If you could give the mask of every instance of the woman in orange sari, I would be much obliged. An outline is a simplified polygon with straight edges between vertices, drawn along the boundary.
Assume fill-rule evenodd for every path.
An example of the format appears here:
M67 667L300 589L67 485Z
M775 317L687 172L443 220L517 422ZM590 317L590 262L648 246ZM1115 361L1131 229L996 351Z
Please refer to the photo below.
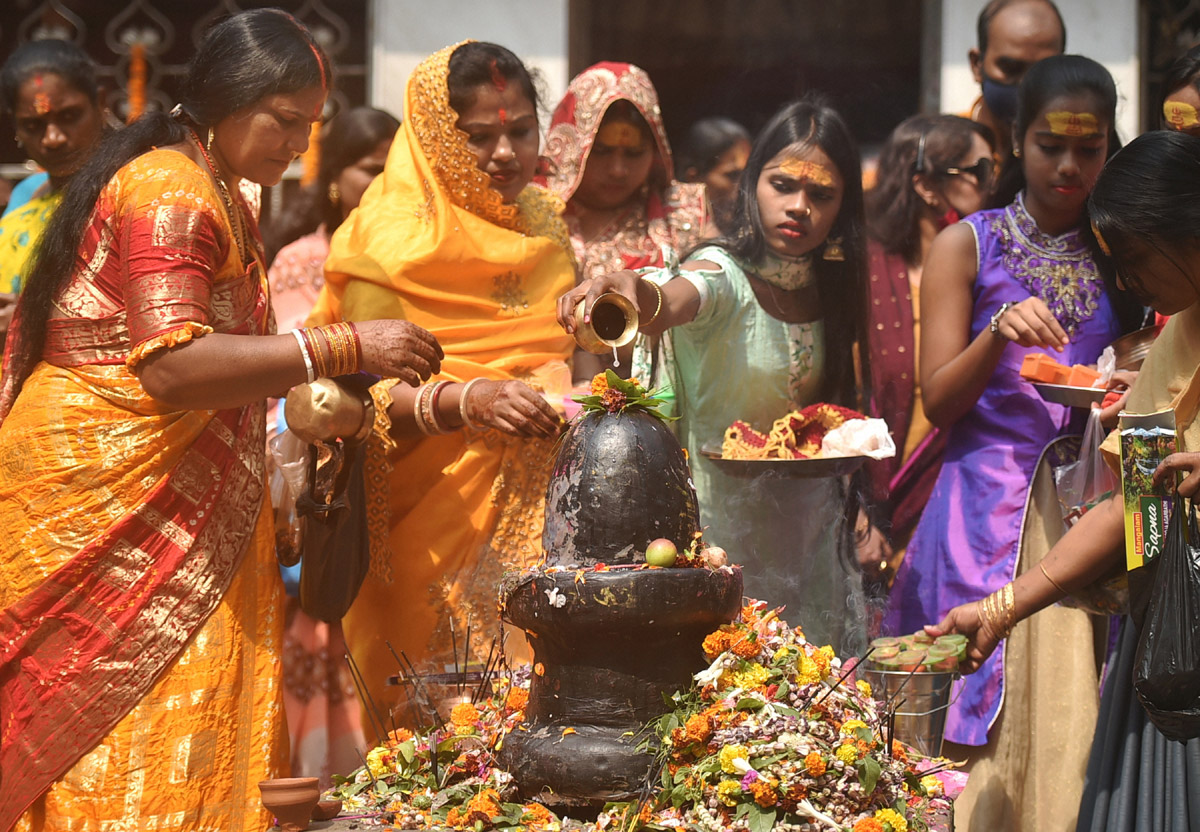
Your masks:
M286 12L259 10L234 16L208 30L187 73L180 106L170 115L154 113L105 139L73 180L43 239L17 310L6 352L0 402L0 662L0 828L37 832L86 829L260 830L270 821L257 796L257 781L282 774L287 758L279 679L282 591L273 555L273 528L264 486L264 398L314 376L312 366L344 372L359 369L419 380L438 368L437 342L414 326L388 321L359 325L362 356L333 346L355 342L352 332L326 330L274 336L257 225L238 188L242 180L274 185L306 142L327 96L330 63L308 31Z
M555 323L554 300L574 284L574 270L559 200L529 183L538 161L537 96L527 70L511 52L493 44L469 42L438 51L417 67L407 84L404 121L383 171L333 237L326 267L326 286L310 323L388 317L411 321L433 332L446 352L439 378L421 388L386 379L374 387L378 415L388 418L395 447L385 456L373 453L367 461L373 543L370 575L343 623L347 641L377 702L397 699L383 688L385 678L398 670L388 645L406 654L423 673L454 670L456 637L459 660L485 661L497 624L497 585L505 570L530 565L539 557L545 490L560 420L543 396L559 399L570 384L566 364L574 343ZM472 643L463 645L471 621Z

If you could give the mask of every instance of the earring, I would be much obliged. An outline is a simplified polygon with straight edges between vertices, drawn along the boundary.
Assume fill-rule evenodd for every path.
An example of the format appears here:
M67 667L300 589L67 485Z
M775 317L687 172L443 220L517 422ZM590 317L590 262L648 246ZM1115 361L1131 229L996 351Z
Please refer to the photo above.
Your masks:
M826 242L822 258L823 260L833 262L845 262L845 253L842 244L842 237L836 238L829 238Z
M330 183L328 190L328 198L332 204L337 205L340 201L340 191L336 183Z
M211 151L211 147L213 140L213 132L212 128L208 128L205 146L207 150Z
M1021 150L1019 146L1014 146L1012 153L1015 158L1021 158Z

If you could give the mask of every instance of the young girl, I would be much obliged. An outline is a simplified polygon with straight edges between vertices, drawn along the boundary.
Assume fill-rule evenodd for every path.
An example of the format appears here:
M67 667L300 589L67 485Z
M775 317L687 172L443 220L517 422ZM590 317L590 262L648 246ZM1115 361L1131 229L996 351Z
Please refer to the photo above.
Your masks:
M977 213L942 232L934 242L924 270L921 376L925 410L933 423L949 431L944 464L897 576L885 628L894 633L910 632L945 615L954 605L1001 588L1017 571L1027 494L1043 447L1069 425L1070 409L1045 402L1019 373L1025 355L1043 351L1064 364L1093 363L1106 344L1139 320L1140 306L1121 299L1092 258L1086 210L1087 195L1117 142L1113 129L1117 91L1106 69L1081 56L1057 56L1037 63L1022 81L1013 150L1022 167L1024 186L1009 206ZM1073 819L1086 751L1086 730L1046 737L1058 750L1039 749L1027 728L1038 720L1030 684L1050 685L1055 706L1083 715L1095 712L1095 670L1089 664L1092 630L1084 613L1061 609L1053 637L1040 644L1036 633L1019 635L1008 647L1009 682L1021 683L1005 692L1005 663L998 654L966 681L948 715L945 740L970 746L985 746L1004 700L1013 732L994 731L987 764L1003 768L994 775L977 766L961 817L970 818L972 805L1026 807L1010 817L990 816L991 828L1065 828ZM1055 767L1053 792L1023 800L1020 790L1042 759ZM1016 733L1026 745L1013 748Z
M811 95L782 109L763 130L750 155L738 193L733 234L694 252L681 270L622 271L597 277L568 292L558 303L559 323L574 332L573 309L582 301L587 310L603 292L618 292L637 303L643 334L663 335L656 385L671 385L680 418L673 426L688 451L707 539L730 550L732 560L744 565L746 593L787 607L787 617L803 624L810 639L852 652L864 643L861 577L855 562L852 533L843 520L847 489L841 479L750 481L730 475L700 453L703 445L720 445L726 428L737 419L765 429L787 412L818 401L856 407L858 399L853 351L865 338L865 254L859 160L853 140L839 114Z

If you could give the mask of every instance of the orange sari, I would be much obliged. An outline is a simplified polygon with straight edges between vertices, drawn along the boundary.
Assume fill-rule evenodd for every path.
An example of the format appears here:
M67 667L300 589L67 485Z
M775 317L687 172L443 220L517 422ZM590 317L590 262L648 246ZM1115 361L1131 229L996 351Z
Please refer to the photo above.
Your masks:
M113 829L258 830L270 822L257 797L257 780L277 775L287 761L279 682L282 592L273 555L273 532L264 485L264 405L222 411L169 411L146 395L132 369L145 355L212 332L261 334L273 331L261 262L242 268L226 212L209 176L182 153L156 149L123 166L102 192L78 254L79 269L59 296L49 323L43 357L17 395L6 365L0 404L0 656L0 828L34 832ZM9 357L23 341L19 310Z
M538 187L526 187L515 204L504 204L476 163L447 98L449 47L423 61L408 82L404 119L382 175L371 184L359 206L334 234L326 267L326 286L309 323L386 318L406 319L430 330L446 352L440 377L449 380L520 378L549 390L570 386L565 363L574 343L555 323L555 300L574 284L574 269L559 201ZM403 651L423 672L453 669L450 625L457 627L459 660L467 650L481 663L498 628L496 587L504 570L529 565L539 557L544 495L552 460L552 442L459 430L449 435L401 442L387 453L378 442L366 466L375 536L370 573L344 623L347 644L362 668L375 702L396 700L383 684L398 668L386 644ZM384 380L374 391L385 413L393 380ZM463 647L468 618L474 622L472 645Z

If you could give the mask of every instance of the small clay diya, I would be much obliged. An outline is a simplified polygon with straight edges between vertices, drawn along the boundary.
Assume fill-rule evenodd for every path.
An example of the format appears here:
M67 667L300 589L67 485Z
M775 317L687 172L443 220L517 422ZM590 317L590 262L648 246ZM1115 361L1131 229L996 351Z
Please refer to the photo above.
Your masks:
M313 811L321 798L317 777L285 778L259 781L259 787L264 807L274 815L278 824L284 832L301 832L307 828Z
M340 814L343 804L341 800L320 800L312 813L312 820L317 821L325 821L334 819Z

